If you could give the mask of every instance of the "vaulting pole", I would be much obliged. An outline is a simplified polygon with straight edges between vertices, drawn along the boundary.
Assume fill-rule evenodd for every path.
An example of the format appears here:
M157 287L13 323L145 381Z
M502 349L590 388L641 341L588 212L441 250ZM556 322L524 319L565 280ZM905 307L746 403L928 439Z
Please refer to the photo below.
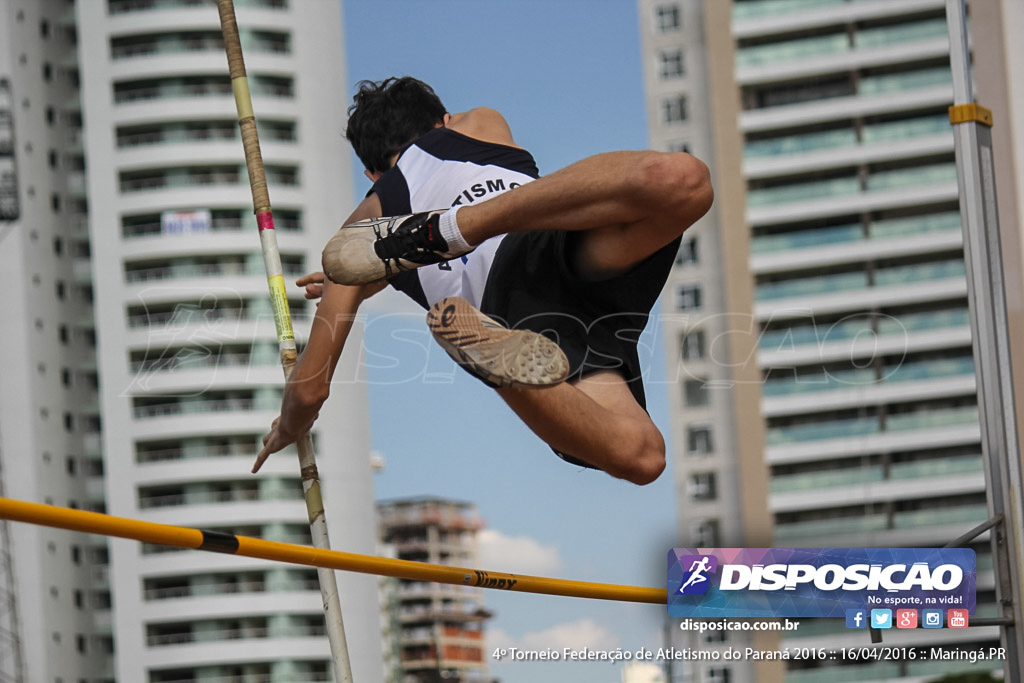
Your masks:
M218 0L218 8L253 200L273 309L282 366L287 380L297 362L297 353L267 185L234 9L233 0ZM318 575L336 683L352 683L351 663L345 636L336 576L332 570L318 566ZM302 483L314 547L328 551L330 547L322 497L311 437L307 431L297 442ZM257 461L254 471L262 464Z
M156 523L81 510L0 498L0 519L22 522L182 548L209 551L280 562L421 581L570 597L665 605L667 601L667 589L630 586L521 575L357 554L184 527Z

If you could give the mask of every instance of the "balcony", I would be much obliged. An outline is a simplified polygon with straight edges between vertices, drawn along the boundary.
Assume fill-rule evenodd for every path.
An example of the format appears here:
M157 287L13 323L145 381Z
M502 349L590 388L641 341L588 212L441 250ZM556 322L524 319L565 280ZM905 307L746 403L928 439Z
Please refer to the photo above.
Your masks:
M817 413L867 405L892 404L974 395L976 388L973 359L969 356L939 358L901 363L897 360L879 369L850 367L840 368L828 368L796 374L786 371L786 376L780 379L770 379L763 384L763 414L768 417Z
M806 474L777 477L780 486L799 485L803 488L776 492L776 478L773 477L770 507L774 512L792 512L884 503L895 500L904 501L934 499L985 492L985 483L983 462L980 454L895 463L890 466L889 477L885 476L885 468L879 463L862 467L835 468L832 472L818 471Z
M758 2L733 3L733 34L738 38L767 35L830 26L843 26L848 23L869 19L879 19L923 12L929 10L941 10L944 6L944 0L901 0L897 3L885 0L762 0Z
M133 416L137 419L147 419L170 416L224 412L253 411L256 407L255 399L249 397L236 397L238 398L208 400L202 399L178 399L162 403L136 404L133 409Z
M876 535L889 531L908 530L917 530L932 527L958 527L966 530L987 520L988 514L986 505L973 505L943 509L920 510L894 513L891 522L886 514L867 514L862 516L827 519L817 519L793 523L776 523L774 541L776 545L794 544L798 546L809 539L830 539L837 543L837 537Z
M978 425L978 410L976 406L967 406L928 410L923 409L912 412L887 415L884 430L879 416L838 419L828 419L786 426L768 427L766 434L766 444L770 447L811 442L865 437L871 435L894 434L960 426Z
M846 34L833 35L793 42L789 45L775 43L763 46L764 52L778 59L756 63L757 55L752 55L744 60L741 48L736 71L737 82L742 86L756 86L768 83L790 81L858 71L866 72L857 82L856 93L862 97L939 85L952 85L952 76L948 67L909 70L901 74L873 75L871 70L901 63L909 64L926 60L935 60L948 56L948 36L923 36L896 44L880 44L849 48L846 44ZM810 58L797 58L801 47L807 51ZM785 59L791 53L793 58Z
M907 111L948 107L952 102L953 97L951 84L939 83L905 90L875 95L846 95L744 111L740 115L740 128L746 133L763 132L833 122L848 122L855 118L900 114Z
M929 304L937 304L966 297L967 291L967 280L961 276L883 287L855 287L845 291L814 294L809 292L801 296L795 296L796 286L790 296L773 300L755 302L755 318L759 321L769 321L775 324L792 319L805 319L812 313L822 317L856 313L877 309Z
M137 12L144 12L193 8L207 6L207 0L107 0L108 14L112 15L127 14ZM276 9L286 9L288 5L288 0L234 0L235 6L246 7Z
M869 236L861 224L850 224L776 233L755 234L752 243L751 270L757 275L793 272L798 273L810 264L817 268L863 263L867 261L891 261L895 259L910 259L932 254L937 258L944 254L961 253L963 241L958 217L956 222L943 225L938 221L906 221L906 232L889 231L882 221L872 224Z

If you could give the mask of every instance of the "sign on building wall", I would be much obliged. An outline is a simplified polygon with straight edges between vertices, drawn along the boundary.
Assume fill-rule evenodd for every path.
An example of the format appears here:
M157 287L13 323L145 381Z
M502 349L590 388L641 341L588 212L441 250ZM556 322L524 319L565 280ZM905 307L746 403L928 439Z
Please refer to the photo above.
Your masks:
M205 233L211 231L212 220L210 210L203 209L191 211L166 211L161 214L161 234L182 234Z

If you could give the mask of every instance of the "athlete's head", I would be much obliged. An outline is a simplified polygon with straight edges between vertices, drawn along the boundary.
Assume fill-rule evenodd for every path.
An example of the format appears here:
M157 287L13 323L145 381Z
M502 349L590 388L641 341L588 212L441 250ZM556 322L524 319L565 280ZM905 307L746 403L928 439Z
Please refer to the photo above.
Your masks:
M358 90L348 111L349 117L345 136L368 171L372 173L384 172L391 167L393 158L419 137L443 123L446 110L440 99L429 85L411 77L391 78L378 82L364 80L358 83Z

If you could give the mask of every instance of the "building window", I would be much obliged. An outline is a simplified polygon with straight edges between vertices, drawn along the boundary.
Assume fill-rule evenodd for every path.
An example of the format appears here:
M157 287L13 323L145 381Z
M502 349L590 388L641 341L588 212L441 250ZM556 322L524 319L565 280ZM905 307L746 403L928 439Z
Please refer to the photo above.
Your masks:
M709 403L706 387L706 381L702 379L693 379L684 381L684 398L686 406L693 407L704 406Z
M717 487L715 474L712 472L698 472L690 475L687 482L687 493L692 501L712 501L717 499Z
M680 7L675 4L659 5L655 11L656 26L658 31L665 32L679 30L681 27L681 14Z
M706 680L709 683L733 683L733 678L731 674L731 669L727 667L708 669Z
M692 542L695 547L706 548L719 547L719 522L715 519L704 519L694 522L691 528Z
M684 58L682 49L675 49L677 50L663 51L659 52L660 77L663 79L679 78L685 75Z
M707 644L723 643L727 642L727 631L723 630L717 630L715 631L709 631L702 635L702 643ZM704 546L707 547L715 547L713 546Z
M680 285L676 291L676 309L680 311L690 311L702 309L702 291L700 285Z
M663 100L662 105L663 123L678 123L688 121L688 104L686 95L680 94Z
M668 143L666 150L672 152L679 152L688 154L692 154L690 142L686 141L678 141L676 142Z
M703 455L712 453L714 451L712 434L712 427L709 425L691 425L687 427L687 447L689 455Z
M693 330L683 335L680 342L682 360L687 361L699 360L705 358L705 334L703 330Z
M675 264L678 266L698 263L698 252L697 237L682 240L677 252Z

